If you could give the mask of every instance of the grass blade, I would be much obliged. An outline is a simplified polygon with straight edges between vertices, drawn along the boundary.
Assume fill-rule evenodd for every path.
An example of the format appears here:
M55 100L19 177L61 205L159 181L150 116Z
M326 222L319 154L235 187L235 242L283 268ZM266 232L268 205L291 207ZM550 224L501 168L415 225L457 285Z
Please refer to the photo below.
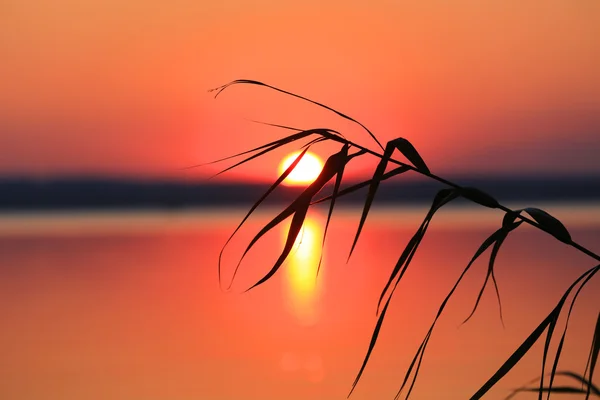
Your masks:
M468 199L485 207L491 208L493 209L498 207L499 205L498 201L490 195L476 188L470 187L465 187L460 191L460 195Z
M347 397L350 397L358 383L365 369L372 352L377 341L382 324L389 305L389 298L379 316L374 330L372 336L367 352L360 369L353 383L350 391Z
M284 145L303 138L308 136L312 134L322 133L318 132L314 132L317 130L301 130L293 128L289 128L300 132L296 133L257 147L229 156L216 160L211 161L206 163L194 165L187 167L182 169L190 169L200 167L217 163L230 159L234 158L257 151L271 147L277 145Z
M334 207L336 198L341 184L346 163L349 161L348 153L349 147L346 143L343 147L339 154L340 154L340 162L337 167L338 169L335 183L333 191L329 210L324 230L321 252L316 275L318 277L320 269L322 262L325 243L327 233L331 217Z
M540 209L536 208L525 208L524 210L532 216L536 222L537 222L546 230L559 240L563 242L567 243L571 241L571 237L568 231L564 225L557 219L546 212Z
M354 192L368 186L372 183L372 179L370 179L341 190L338 194L337 198ZM406 166L401 166L383 175L382 180L386 180L397 175L404 173L411 170ZM333 197L330 195L319 199L312 202L311 205L315 205L326 201L331 199ZM353 154L351 157L355 155Z
M550 373L550 381L548 387L549 389L552 389L554 379L557 373L558 364L564 343L570 319L571 314L578 296L583 288L587 283L595 274L597 272L593 272L588 275L579 287L575 293L571 302L567 315L562 335L558 345L553 364L552 369ZM571 377L580 380L580 378L575 374L571 373ZM550 395L551 390L548 393L548 400ZM590 386L593 386L590 379ZM568 371L563 374L568 374ZM585 379L583 381L585 384Z
M441 207L457 197L456 192L452 189L442 189L436 196L430 210L418 231L411 239L407 245L384 289L379 300L377 314L379 314L377 324L372 336L370 344L362 365L349 393L350 396L358 383L367 364L378 337L384 317L386 313L394 291L407 268L421 240L434 213ZM397 279L391 292L387 298L380 314L379 308L387 291L391 283L400 271L401 268L402 271Z
M493 246L488 265L487 273L483 284L478 295L473 309L467 318L463 322L464 325L474 314L478 306L488 281L491 276L495 288L500 311L500 317L502 325L504 326L500 296L496 280L494 274L494 266L497 255L501 246L510 232L520 226L523 221L515 222L513 220L512 225L506 225L506 220L502 227L495 232L483 243L488 245L487 247L492 244L488 241L493 241L494 246Z
M450 291L441 304L434 320L429 330L416 353L410 366L405 375L402 385L397 393L396 398L399 397L409 378L416 360L419 359L411 385L407 394L407 398L408 398L416 381L420 367L421 361L434 328L443 311L449 300L452 296L460 283L475 261L490 246L497 241L498 237L504 233L499 229L487 238L478 249L466 267L463 271Z
M274 275L281 266L291 251L302 228L309 206L309 201L303 201L295 212L289 229L287 239L281 254L269 272L262 278L248 289L245 291L248 291L265 282Z
M337 172L342 164L345 163L347 156L347 146L345 145L341 151L330 156L326 161L324 166L319 175L300 195L296 200L263 228L251 241L242 256L234 272L235 276L243 259L248 252L261 237L292 214L295 214L288 235L288 239L295 236L288 250L288 243L284 246L284 250L274 266L265 277L245 291L247 291L263 283L271 277L280 267L293 247L294 242L302 225L299 221L303 222L312 199ZM295 226L300 223L299 227ZM295 232L296 228L299 231Z
M238 79L221 86L214 89L209 90L209 92L216 91L215 98L224 90L230 86L238 84L248 84L262 86L279 92L288 95L292 96L316 105L332 112L343 118L355 123L362 127L371 137L378 145L382 149L384 148L379 141L375 136L368 128L358 121L326 105L302 96L293 93L258 81L252 80L242 79Z
M388 142L385 149L384 154L377 166L372 178L369 187L358 228L348 256L347 262L348 262L353 252L358 240L374 198L390 158L394 150L393 142Z
M479 399L505 375L511 370L522 357L526 354L539 338L546 329L554 315L552 312L530 335L523 343L509 358L491 378L471 397L471 400Z
M454 199L458 197L456 190L452 189L441 189L436 195L430 209L418 230L408 243L395 266L379 298L377 310L379 310L382 301L395 278L400 274L390 294L393 294L394 290L410 263L415 252L427 230L430 221L437 210Z
M556 371L554 375L566 376L578 381L583 386L580 388L576 388L573 386L564 386L552 387L550 386L542 388L542 391L548 393L548 398L551 393L565 393L586 394L588 389L583 387L591 387L591 393L600 398L600 390L590 382L589 382L582 376L574 372L568 371ZM537 392L541 389L538 387L528 387L526 385L539 381L540 377L537 377L519 388L513 390L504 400L509 400L516 396L519 392ZM571 390L573 389L578 391Z
M590 350L589 360L586 366L586 373L589 369L589 377L588 379L590 383L587 390L586 399L587 400L589 397L591 389L591 384L594 373L594 371L598 358L600 350L600 313L599 313L596 324L593 337L592 344Z
M310 145L302 151L290 165L279 177L263 195L256 201L243 219L231 235L223 246L219 254L218 263L218 276L220 288L222 284L221 273L222 257L225 249L235 235L247 220L250 216L263 201L281 184L298 164L303 157L309 149Z
M421 157L413 145L407 140L405 138L399 137L390 142L419 170L427 174L430 174L430 171Z
M600 265L599 265L583 273L567 290L557 305L553 310L503 364L491 378L479 388L477 392L471 397L471 400L479 399L515 366L518 361L526 354L537 341L542 334L551 323L553 319L558 318L558 315L566 299L574 287L583 279L590 274L594 274L600 269Z
M210 177L209 180L214 178L217 176L237 167L245 163L263 155L278 148L298 140L314 134L318 134L322 135L322 138L329 138L330 136L326 130L320 129L310 129L284 138L274 142L274 144L247 158L225 169ZM256 149L249 151L250 153Z
M465 324L474 314L479 304L486 287L488 281L493 271L493 266L494 260L497 254L502 243L506 237L506 232L500 230L501 234L494 243L490 257L489 265L484 282L479 292L474 306L471 312L462 324Z

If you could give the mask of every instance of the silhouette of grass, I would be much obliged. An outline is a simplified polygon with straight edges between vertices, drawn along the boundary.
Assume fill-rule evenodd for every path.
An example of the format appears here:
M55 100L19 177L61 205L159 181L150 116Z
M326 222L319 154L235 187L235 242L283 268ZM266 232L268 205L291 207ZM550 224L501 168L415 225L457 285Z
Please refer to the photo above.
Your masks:
M488 248L492 247L486 276L475 302L473 309L463 323L467 322L474 314L490 278L493 282L502 320L502 311L499 291L494 274L494 262L501 247L508 235L525 223L552 236L557 240L600 262L600 256L572 240L567 228L557 219L545 211L537 208L510 209L485 192L473 187L463 187L432 173L416 149L407 139L400 137L390 141L384 147L372 132L356 120L330 107L302 96L253 80L236 80L212 90L216 92L215 98L229 87L240 84L261 86L303 100L330 111L358 125L367 132L383 152L376 151L347 139L341 133L325 128L304 130L277 124L261 123L297 132L272 142L214 162L218 162L242 156L247 157L217 174L230 170L280 147L306 139L311 140L303 146L303 156L310 146L324 141L335 142L341 145L341 149L327 158L321 174L287 207L259 231L246 248L235 269L229 289L246 254L262 236L288 218L292 218L286 241L279 257L270 271L247 290L254 288L270 279L278 270L290 253L301 229L310 206L329 201L330 205L324 232L323 245L336 200L359 189L369 187L359 225L349 252L349 260L357 243L378 189L382 182L395 176L409 172L417 173L447 186L437 193L425 218L402 252L380 296L377 308L378 318L363 362L351 387L349 397L359 382L376 344L390 301L398 285L408 268L434 216L442 207L460 197L484 207L503 211L505 215L501 227L491 234L480 246L440 306L433 322L412 360L395 397L398 400L406 387L405 398L409 399L418 376L421 363L436 323L459 284L476 259L480 257ZM549 398L551 393L580 393L587 399L592 395L600 397L599 389L591 383L600 350L600 313L597 320L586 367L583 376L567 371L557 371L558 362L561 354L571 313L580 292L600 269L600 263L581 274L567 289L555 307L506 360L491 377L476 390L471 399L480 399L511 370L546 332L540 377L530 383L539 380L539 386L535 388L525 386L515 390L508 398L522 392L537 392L540 400L545 392ZM344 170L351 160L366 155L377 157L379 161L372 178L346 188L341 188ZM544 385L545 368L549 354L549 349L558 320L574 288L578 288L571 299L564 329L555 354L548 385ZM226 246L253 212L286 177L296 166L300 156L276 181L254 205L224 245L219 258L219 282L221 273L221 257ZM553 386L555 376L566 376L579 381L583 387L563 386ZM316 195L335 177L333 194L315 199ZM402 161L392 157L397 150L408 162ZM390 163L396 166L388 172L384 172ZM356 153L350 154L351 149L356 149Z

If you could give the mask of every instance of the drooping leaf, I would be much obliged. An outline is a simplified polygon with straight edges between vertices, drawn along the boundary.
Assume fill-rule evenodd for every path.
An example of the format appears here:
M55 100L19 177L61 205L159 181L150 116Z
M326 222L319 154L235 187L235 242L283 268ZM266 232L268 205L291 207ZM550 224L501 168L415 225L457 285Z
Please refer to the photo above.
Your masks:
M420 368L421 362L424 356L425 351L433 331L438 320L442 314L449 300L452 296L460 283L475 261L482 254L493 244L497 241L500 236L504 234L501 229L499 229L487 238L478 249L467 266L463 271L450 291L441 304L434 320L430 328L415 355L405 375L402 385L397 393L396 397L398 399L409 379L416 362L416 368L406 398L408 399L416 382Z
M372 183L372 179L370 179L343 189L338 193L338 198L354 192L368 186ZM410 171L410 168L404 166L400 166L389 172L384 175L381 180L386 180L394 176ZM312 202L311 205L315 205L326 201L331 199L333 197L330 195L319 199Z
M243 79L239 79L221 86L214 89L209 90L209 92L216 91L215 98L224 90L230 86L238 84L248 84L262 86L279 92L288 95L292 96L316 105L323 108L335 113L341 117L357 124L363 128L371 137L378 145L382 149L384 148L375 136L368 128L358 121L328 106L305 97L278 88L258 81L252 80Z
M554 379L557 373L558 364L564 343L568 326L570 321L570 317L574 307L576 301L580 293L585 286L589 280L591 280L597 271L589 274L583 281L575 293L571 302L564 326L562 335L557 348L552 369L550 373L550 381L548 387L550 389L548 392L548 398L549 398L553 385ZM561 374L570 376L575 379L581 380L579 376L568 371L566 371ZM581 382L585 383L585 379Z
M554 375L558 375L572 378L582 384L582 387L578 388L571 386L562 386L554 387L550 386L542 388L542 391L548 393L548 398L551 393L563 393L586 394L588 385L590 387L591 393L600 398L600 390L590 382L586 380L583 376L571 371L556 371ZM538 387L527 387L527 385L539 381L540 377L539 376L519 388L513 390L504 400L509 400L516 396L519 392L539 392L540 388Z
M542 368L540 378L540 384L538 394L538 400L542 400L543 395L544 381L544 375L547 357L553 333L559 318L560 312L563 306L561 306L556 313L555 313L548 326L547 334L546 339L544 346L542 360Z
M221 287L221 273L222 257L225 249L235 235L247 220L250 216L263 201L286 179L292 171L298 164L304 156L308 150L310 146L307 146L294 160L279 177L260 198L256 201L248 212L231 235L227 240L223 246L219 254L218 263L218 274L219 284Z
M429 223L435 212L444 205L456 198L458 196L453 189L442 189L435 197L430 210L424 220L416 234L411 239L407 245L393 271L390 278L379 299L377 314L379 314L376 328L373 333L369 347L360 370L352 386L349 396L353 391L358 383L367 364L379 334L380 329L394 291L407 268L426 230ZM394 279L396 280L395 284L382 309L380 314L379 309L383 300L384 296ZM396 279L396 275L401 274Z
M589 275L596 272L600 269L600 265L585 272L574 282L570 286L566 291L555 308L550 313L519 347L502 365L494 375L480 387L477 391L470 399L475 400L479 399L484 395L501 379L510 371L531 348L550 324L554 318L557 318L568 296L575 286Z
M274 275L281 266L293 248L299 233L302 228L309 206L309 202L305 201L295 212L290 226L285 244L281 254L274 265L268 273L256 283L246 290L250 290L259 285L265 282Z
M568 231L562 223L557 219L548 213L540 209L536 208L525 208L524 211L531 215L531 216L539 225L550 233L556 238L561 241L567 243L571 242L571 237Z
M586 366L586 372L589 370L588 381L591 382L594 374L595 367L597 363L600 350L600 313L599 313L596 324L595 328L592 342L590 350L589 360ZM591 385L589 385L586 395L586 400L588 399L591 392Z
M311 129L309 130L300 130L296 133L254 148L236 154L212 161L206 163L194 165L183 168L184 169L190 169L218 163L224 161L261 150L272 148L266 151L267 152L282 146L315 134L320 135L325 138L331 138L336 132L331 130L323 129ZM256 155L250 159L258 157ZM245 162L250 160L248 158ZM239 163L235 166L242 164ZM224 170L219 173L225 172ZM265 155L265 152L261 153ZM230 169L236 166L229 168Z
M537 388L524 388L516 390L519 392L547 392L549 398L550 393L573 394L584 394L587 392L582 389L569 386L558 386L551 388L547 387Z
M497 255L502 244L510 232L518 227L523 221L514 222L514 218L510 223L505 220L502 227L492 234L484 243L480 249L487 244L486 248L491 245L490 241L492 241L494 245L491 252L486 277L478 295L473 309L467 318L463 322L464 325L474 314L478 306L490 276L494 284L499 305L501 323L504 326L500 296L497 284L494 275L494 266Z
M347 149L345 155L343 150L334 154L327 159L318 177L302 192L298 198L263 228L259 232L250 242L239 261L234 272L234 278L243 259L249 251L261 237L291 215L294 214L288 237L289 240L295 232L294 240L288 249L287 241L282 253L277 261L266 276L247 290L249 290L263 283L271 277L281 266L289 254L293 247L294 242L301 228L305 217L312 199L337 172L347 156ZM299 227L295 226L300 223Z
M463 324L469 321L474 314L479 304L486 287L487 283L493 272L493 266L495 258L496 257L500 247L506 237L507 233L501 229L496 232L500 232L499 236L494 243L490 257L489 265L484 282L479 292L474 306L471 312L468 316L462 323ZM500 304L500 298L498 293L498 300ZM500 317L502 322L502 315L500 311Z
M299 198L287 207L275 217L260 230L249 243L237 264L234 270L231 281L227 289L228 291L231 287L243 260L247 254L251 249L258 241L263 236L282 222L286 219L294 214L297 210L301 209L303 205Z
M265 148L265 146L261 146L262 150L257 153L252 155L217 173L210 177L209 180L214 178L247 162L257 158L283 146L312 135L316 134L322 136L318 139L331 139L333 136L329 130L320 128L318 129L309 129L289 136L274 142L274 144ZM237 154L239 155L254 151L255 149L246 152ZM227 159L227 158L215 161L218 162ZM319 140L315 140L311 143L315 143Z
M392 273L380 295L378 302L376 314L378 314L383 300L391 285L398 274L400 272L412 253L414 252L420 241L422 237L422 229L419 229L411 238L407 244L393 270ZM403 277L401 273L400 278ZM390 298L388 295L388 300Z
M555 314L551 313L542 322L529 336L490 379L471 397L471 400L479 399L505 375L510 371L525 354L529 351L549 325Z
M317 276L319 275L320 269L322 262L325 243L327 233L331 217L339 190L343 177L343 175L346 164L349 160L348 152L349 150L349 145L345 144L340 152L339 162L337 166L337 170L336 179L332 195L332 197L328 214L324 230L321 253L317 269Z
M389 303L389 300L385 305L381 312L379 316L374 330L372 336L367 352L360 369L353 383L350 391L347 397L349 397L355 389L362 375L370 357L378 338L381 328L384 319L386 314Z
M395 288L409 265L423 237L434 214L444 205L458 197L458 192L454 189L442 189L435 196L429 211L417 231L410 240L400 257L393 270L379 298L377 310L379 310L382 301L397 276L399 276L389 296L394 292Z
M429 174L430 172L424 161L419 154L413 145L407 140L405 138L399 137L390 142L419 170L420 171Z
M460 195L474 202L489 208L497 208L499 204L495 198L488 194L476 188L470 187L465 187L460 190Z
M383 156L380 160L376 168L372 178L369 187L366 200L365 201L361 217L348 257L348 262L352 254L356 245L365 222L377 190L384 174L388 163L395 148L394 144L391 142L387 143Z
M256 123L273 127L300 132L305 131L302 129L285 125L272 123L250 119L250 121ZM323 131L328 139L334 139L334 136L337 136L343 140L344 136L341 132L332 129L326 128L317 128L314 130Z
M406 373L404 379L400 388L395 396L395 400L398 400L411 375L412 370L415 368L415 373L410 385L406 397L407 400L409 398L416 381L425 352L425 350L431 336L433 325L427 333L425 337L412 360Z

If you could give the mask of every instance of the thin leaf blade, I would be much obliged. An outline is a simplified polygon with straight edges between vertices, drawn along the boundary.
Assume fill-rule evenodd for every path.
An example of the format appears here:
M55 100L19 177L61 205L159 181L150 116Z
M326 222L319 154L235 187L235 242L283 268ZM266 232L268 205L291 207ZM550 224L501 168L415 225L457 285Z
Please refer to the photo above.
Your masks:
M397 149L420 171L430 175L430 171L429 169L420 155L417 151L415 147L405 138L400 137L393 140L392 142Z
M524 211L531 215L532 218L556 238L563 242L568 243L572 240L570 234L564 225L557 219L545 211L540 209L531 207L532 208L525 208Z

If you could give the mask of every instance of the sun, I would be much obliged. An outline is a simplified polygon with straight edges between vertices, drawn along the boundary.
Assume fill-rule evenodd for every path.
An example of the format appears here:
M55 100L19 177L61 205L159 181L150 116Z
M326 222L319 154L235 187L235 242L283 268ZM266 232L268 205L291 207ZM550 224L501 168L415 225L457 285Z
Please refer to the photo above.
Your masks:
M288 185L306 185L312 183L318 176L323 168L323 164L319 158L315 155L313 153L307 152L292 171L283 182ZM293 163L300 153L299 151L286 156L280 164L279 170L279 174L281 174Z

